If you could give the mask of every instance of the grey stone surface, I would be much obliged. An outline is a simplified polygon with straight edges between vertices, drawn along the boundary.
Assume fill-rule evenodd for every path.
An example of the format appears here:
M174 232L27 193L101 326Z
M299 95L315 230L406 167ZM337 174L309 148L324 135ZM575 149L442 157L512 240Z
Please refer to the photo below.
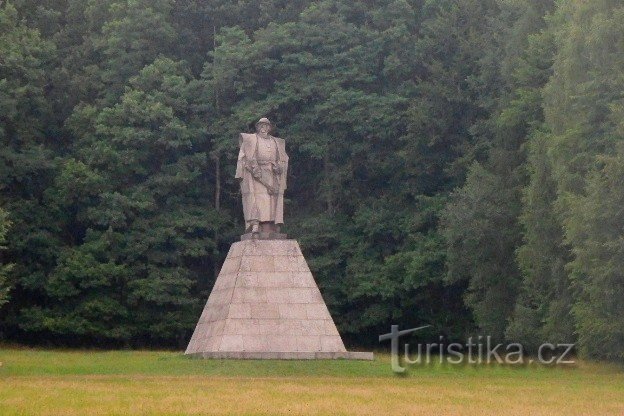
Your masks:
M373 360L375 355L371 352L262 352L244 351L232 352L209 352L191 353L186 354L192 358L228 359L267 359L290 360L308 360L331 359L362 360Z
M234 243L230 250L189 343L185 354L202 358L279 359L372 359L372 353L348 353L298 245L296 240L258 240L252 239Z
M274 232L250 232L241 235L241 241L251 240L255 239L260 240L280 240L287 239L287 234Z
M288 157L285 146L285 140L270 135L272 124L267 118L261 118L256 125L256 133L241 133L239 139L240 147L235 176L240 182L243 210L246 226L246 231L255 234L260 233L264 236L253 235L248 238L270 239L287 237L279 237L280 226L283 222L284 192L287 186Z

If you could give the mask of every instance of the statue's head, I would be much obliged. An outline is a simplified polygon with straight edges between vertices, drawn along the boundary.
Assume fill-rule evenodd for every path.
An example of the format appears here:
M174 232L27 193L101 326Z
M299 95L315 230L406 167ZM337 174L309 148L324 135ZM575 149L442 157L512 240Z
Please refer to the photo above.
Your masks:
M269 134L272 130L273 127L269 119L264 117L259 120L255 125L257 134L258 133L265 134Z

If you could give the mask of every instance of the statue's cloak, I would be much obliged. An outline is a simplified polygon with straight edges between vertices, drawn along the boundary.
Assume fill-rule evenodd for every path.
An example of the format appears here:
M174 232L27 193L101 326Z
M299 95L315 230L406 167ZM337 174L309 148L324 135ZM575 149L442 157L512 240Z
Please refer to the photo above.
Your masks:
M275 141L277 149L277 164L281 167L282 173L279 180L279 186L277 194L274 198L275 200L275 205L271 211L271 218L267 219L266 215L259 215L265 212L265 203L267 192L266 186L254 178L251 173L246 167L258 160L256 154L258 138L256 134L241 133L239 137L240 150L238 157L236 173L235 178L240 179L244 216L247 223L252 220L269 221L273 221L277 224L283 224L283 195L286 188L286 180L288 165L288 156L285 150L285 140L283 139L271 136Z

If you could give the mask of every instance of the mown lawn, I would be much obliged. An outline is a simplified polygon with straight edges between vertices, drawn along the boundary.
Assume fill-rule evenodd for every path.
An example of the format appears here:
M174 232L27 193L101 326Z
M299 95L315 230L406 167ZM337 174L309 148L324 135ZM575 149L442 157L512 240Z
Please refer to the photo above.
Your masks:
M240 414L387 415L624 415L624 370L618 366L582 362L572 367L548 368L537 366L512 367L498 366L482 367L432 366L412 368L406 376L398 377L391 372L388 355L377 355L376 361L269 361L191 360L177 352L157 351L74 351L2 348L0 352L0 415L171 415Z

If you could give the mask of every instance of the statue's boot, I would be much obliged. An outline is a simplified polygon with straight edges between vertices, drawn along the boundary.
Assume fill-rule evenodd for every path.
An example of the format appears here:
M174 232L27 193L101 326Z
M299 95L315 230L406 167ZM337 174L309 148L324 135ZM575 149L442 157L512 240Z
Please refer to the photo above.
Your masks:
M259 225L257 221L252 222L251 231L253 233L258 233L259 231Z

